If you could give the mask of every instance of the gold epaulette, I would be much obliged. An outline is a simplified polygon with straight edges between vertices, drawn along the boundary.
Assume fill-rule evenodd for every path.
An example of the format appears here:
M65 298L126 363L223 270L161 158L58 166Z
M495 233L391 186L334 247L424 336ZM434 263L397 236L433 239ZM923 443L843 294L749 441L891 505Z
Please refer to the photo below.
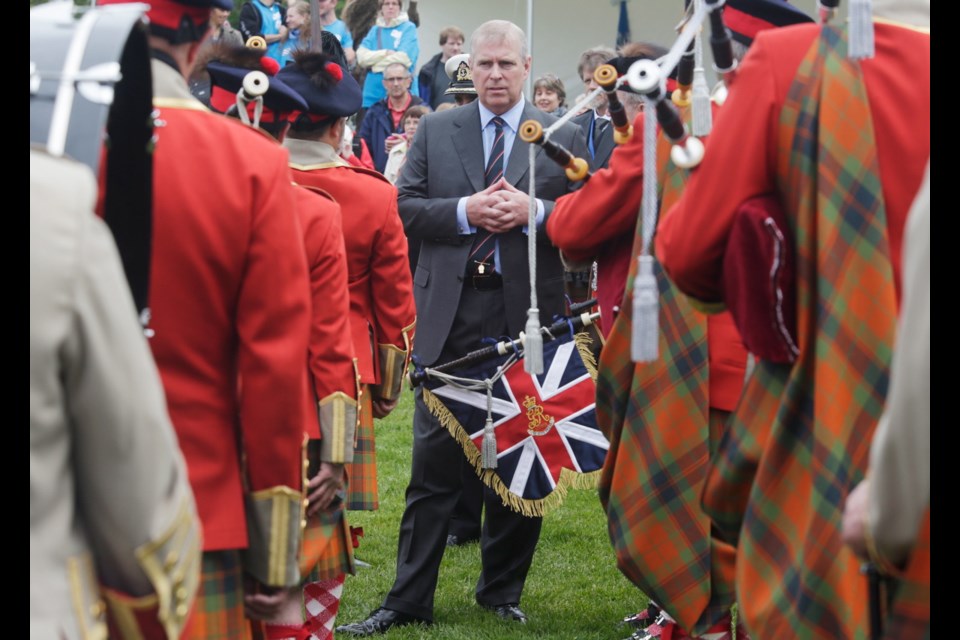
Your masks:
M125 640L157 637L157 627L161 629L161 636L172 640L180 638L199 586L202 554L200 524L192 514L188 497L184 497L178 513L170 527L156 540L140 546L136 551L136 557L154 590L153 594L141 597L132 597L111 589L103 588L112 624L119 636Z
M358 402L345 393L338 391L319 401L318 408L321 435L321 461L340 464L353 462L354 441L359 419Z

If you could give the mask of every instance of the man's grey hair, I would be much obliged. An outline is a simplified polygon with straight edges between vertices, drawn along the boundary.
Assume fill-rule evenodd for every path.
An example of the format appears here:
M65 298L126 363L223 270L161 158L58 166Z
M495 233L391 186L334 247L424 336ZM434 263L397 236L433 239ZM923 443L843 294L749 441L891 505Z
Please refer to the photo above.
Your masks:
M474 30L471 36L470 44L471 54L481 41L492 40L499 42L506 40L510 41L518 47L521 59L525 60L529 55L526 35L520 27L510 21L502 20L491 20L484 23Z
M644 98L642 95L626 91L618 91L617 95L621 103L626 107L633 107L636 111L643 107Z
M399 62L395 62L388 65L384 69L384 76L386 76L387 71L391 68L395 67L399 67L405 72L407 76L411 75L407 66Z
M587 50L582 53L578 61L577 70L578 77L582 80L583 76L585 70L589 70L591 74L596 68L613 58L618 54L612 49L605 46L598 46Z

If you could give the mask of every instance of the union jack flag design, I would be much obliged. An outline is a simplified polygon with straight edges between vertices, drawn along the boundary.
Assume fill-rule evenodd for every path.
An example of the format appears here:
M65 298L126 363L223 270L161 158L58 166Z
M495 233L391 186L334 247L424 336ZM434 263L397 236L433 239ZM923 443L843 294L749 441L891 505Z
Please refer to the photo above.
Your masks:
M610 444L597 426L595 411L596 367L585 341L589 339L586 334L568 335L544 343L544 373L535 377L525 371L521 359L510 364L492 386L492 417L497 449L497 469L483 469L480 454L487 412L487 395L485 389L469 390L430 377L424 386L424 401L431 411L459 442L483 481L498 493L511 508L526 515L542 515L561 504L568 488L595 488ZM458 377L481 381L494 378L509 357L505 356L456 373Z

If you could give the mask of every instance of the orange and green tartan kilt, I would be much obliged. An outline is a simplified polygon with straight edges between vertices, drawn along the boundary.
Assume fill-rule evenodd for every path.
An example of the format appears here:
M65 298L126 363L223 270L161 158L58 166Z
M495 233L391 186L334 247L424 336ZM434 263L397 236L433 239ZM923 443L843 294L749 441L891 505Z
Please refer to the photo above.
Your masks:
M752 415L740 404L735 413L767 433L748 498L737 545L738 611L753 637L810 639L835 638L865 639L869 628L867 582L859 572L859 561L841 539L840 526L845 496L865 475L872 435L883 409L896 326L897 302L869 102L858 65L846 57L845 33L825 25L797 71L781 111L779 134L778 186L796 245L798 358L789 370L757 367L744 394L765 391L778 400L772 424L763 425L770 412Z
M708 607L713 613L705 617L711 619L721 618L730 612L730 608L736 599L735 589L736 567L736 547L718 537L711 522L711 538L710 549L711 569L710 573L711 583L711 594ZM711 459L715 454L728 428L732 412L711 408L709 412L709 446Z
M342 503L336 510L324 511L308 517L303 539L303 547L301 555L300 568L301 577L308 582L331 579L345 573L354 574L353 548Z
M712 452L702 497L702 505L722 539L736 545L740 535L741 528L758 466L769 437L771 426L774 422L787 376L791 365L772 363L762 360L757 362L753 376L746 383L737 407L729 418L727 428L720 440L718 451Z
M883 637L889 640L920 640L930 637L930 510L928 506L918 534L917 542L911 554L905 573L896 589Z
M250 631L248 622L244 617L243 594L243 574L239 550L203 551L200 584L192 612L183 633L182 638L190 640L250 640Z
M372 413L372 401L369 384L361 384L360 422L357 431L353 462L345 465L346 475L346 510L377 510L378 504L377 471L375 449L374 419Z
M706 316L695 309L671 282L657 262L654 267L659 290L659 358L654 362L636 364L630 361L633 280L636 276L636 259L643 245L639 218L623 303L601 353L597 386L597 421L610 443L599 485L599 497L607 513L608 529L620 571L690 632L699 633L728 615L734 599L734 549L711 535L710 522L699 501L711 453L717 449L728 413L709 409L709 357ZM688 173L668 163L670 143L662 135L657 138L662 192L661 212L666 211L681 193Z
M728 544L714 548L709 519L700 506L701 487L706 475L710 451L717 447L710 439L721 434L726 413L709 411L709 363L706 316L694 310L658 265L654 266L660 292L660 357L654 362L636 364L629 361L629 338L632 319L629 282L624 304L601 355L597 392L597 421L611 442L599 484L599 496L607 514L609 533L620 571L690 632L699 633L727 615L734 600L732 582L734 554Z

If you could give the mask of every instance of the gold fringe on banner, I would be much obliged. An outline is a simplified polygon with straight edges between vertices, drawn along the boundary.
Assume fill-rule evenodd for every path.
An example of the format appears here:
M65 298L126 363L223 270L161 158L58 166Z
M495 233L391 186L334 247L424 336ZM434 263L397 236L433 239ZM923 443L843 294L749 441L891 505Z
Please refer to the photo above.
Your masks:
M602 469L581 473L565 468L561 469L560 477L553 491L545 498L533 500L523 498L512 493L494 469L486 469L482 467L481 453L457 419L436 395L424 386L423 397L425 405L430 412L460 445L468 461L473 467L481 481L498 495L506 506L527 517L542 517L562 504L569 489L586 490L597 489ZM585 333L578 333L575 337L575 342L586 367L592 378L596 381L597 365L589 347L593 340Z
M574 335L574 341L585 367L595 383L598 376L598 366L594 355L591 349L593 343L593 339L589 333L581 332Z

